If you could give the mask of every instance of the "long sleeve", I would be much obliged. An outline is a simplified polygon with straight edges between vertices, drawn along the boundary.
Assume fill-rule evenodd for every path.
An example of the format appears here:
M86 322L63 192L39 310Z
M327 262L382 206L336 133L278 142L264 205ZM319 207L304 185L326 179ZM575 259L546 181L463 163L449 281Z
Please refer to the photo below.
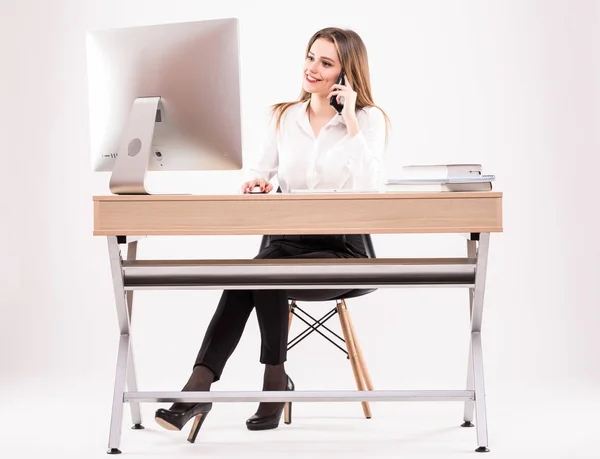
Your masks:
M261 143L260 151L248 162L250 163L244 174L245 180L248 181L254 179L261 178L269 181L278 173L279 159L277 141L277 133L275 128L276 118L271 117Z
M386 121L382 112L377 107L370 107L362 112L359 118L360 131L353 137L346 136L330 149L321 153L315 165L315 188L332 183L333 177L340 187L343 183L345 188L379 188L383 178L383 158L385 150Z

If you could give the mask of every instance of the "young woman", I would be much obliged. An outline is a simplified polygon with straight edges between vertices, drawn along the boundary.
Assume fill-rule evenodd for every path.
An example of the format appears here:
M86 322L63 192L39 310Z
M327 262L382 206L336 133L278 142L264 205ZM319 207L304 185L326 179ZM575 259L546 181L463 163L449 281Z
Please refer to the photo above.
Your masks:
M367 53L363 40L353 31L327 27L315 33L308 43L303 70L302 93L297 101L277 104L273 108L272 121L262 153L255 166L249 170L249 180L242 185L241 190L245 194L257 187L266 194L274 190L270 181L277 173L281 190L342 188L349 189L378 188L382 177L382 163L387 131L387 116L374 105L371 93ZM262 339L260 360L265 366L263 390L294 390L294 384L285 371L288 331L288 299L324 301L342 297L351 290L231 290L224 292L206 333L191 375L182 391L209 391L212 383L219 380L226 362L238 343L251 311L255 308ZM256 259L277 258L356 258L367 257L361 235L285 236L271 236L269 245L257 255ZM188 440L194 442L200 427L211 408L212 403L174 403L170 408L156 410L156 421L166 429L179 430L192 418L196 417ZM285 408L287 424L291 422L291 403L260 403L257 412L245 422L249 430L276 429ZM339 105L337 109L329 103L332 96Z

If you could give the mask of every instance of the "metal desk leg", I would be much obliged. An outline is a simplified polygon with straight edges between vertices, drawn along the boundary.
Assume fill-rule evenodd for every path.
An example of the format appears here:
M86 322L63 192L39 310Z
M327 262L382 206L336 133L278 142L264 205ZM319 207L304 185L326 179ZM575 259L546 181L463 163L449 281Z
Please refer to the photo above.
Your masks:
M473 299L471 323L471 347L472 373L473 385L475 392L475 403L476 425L478 448L474 451L481 452L488 452L487 418L486 414L485 393L481 331L483 304L485 285L490 233L480 233L477 254L475 285L473 293Z
M138 391L132 343L130 342L128 363L127 370L127 389L131 392L136 392ZM130 405L133 425L132 429L137 430L143 429L140 407L139 403L135 402L131 402ZM128 261L132 261L136 260L137 252L137 247L138 241L128 243L127 258ZM130 323L132 321L133 290L131 290L126 292L126 297Z
M474 427L473 421L474 405L474 400L467 400L465 403L463 419L464 419L464 423L460 426L465 427ZM467 379L466 390L474 390L473 369L473 365L471 343L469 345L469 352L467 372Z
M474 427L473 421L474 403L473 399L465 402L464 413L464 422L461 427ZM469 353L467 371L467 379L466 390L474 390L473 377L473 366L471 346L469 344ZM467 254L468 258L477 258L477 241L469 239L467 242ZM474 288L469 288L469 308L470 320L472 319L473 309Z
M123 415L124 396L127 376L127 372L130 350L130 319L124 287L122 267L120 250L118 245L117 238L113 236L108 236L108 243L110 265L112 274L120 336L113 399L108 448L108 454L120 454L121 452L118 448L120 444Z
M123 415L124 396L126 375L129 347L129 335L121 335L119 345L116 371L113 398L108 450L107 454L120 454L121 452L118 448L120 444Z

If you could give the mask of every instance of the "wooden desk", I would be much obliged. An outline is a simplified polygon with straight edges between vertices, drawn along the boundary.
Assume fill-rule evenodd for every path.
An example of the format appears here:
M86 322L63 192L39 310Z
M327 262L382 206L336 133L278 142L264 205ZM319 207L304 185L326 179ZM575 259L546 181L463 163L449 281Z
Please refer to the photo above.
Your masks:
M94 196L94 235L104 236L119 235L189 235L316 234L439 233L502 232L502 192L466 192L462 193L440 193L318 194L312 195L300 194L173 196Z
M109 453L119 453L124 403L130 403L134 427L143 429L139 407L140 402L263 401L355 401L452 400L465 402L463 427L471 427L476 411L478 452L488 451L481 331L483 303L490 232L502 232L502 193L495 192L446 193L301 194L169 196L94 196L94 236L107 236L120 333L109 441ZM371 391L224 392L138 392L130 343L130 328L134 289L211 288L313 288L320 275L327 280L318 283L319 288L358 288L420 286L452 286L469 288L470 296L471 339L466 390ZM136 260L137 236L168 235L356 234L398 234L403 233L469 233L466 258L392 259L281 260ZM121 246L127 246L127 260L122 259Z

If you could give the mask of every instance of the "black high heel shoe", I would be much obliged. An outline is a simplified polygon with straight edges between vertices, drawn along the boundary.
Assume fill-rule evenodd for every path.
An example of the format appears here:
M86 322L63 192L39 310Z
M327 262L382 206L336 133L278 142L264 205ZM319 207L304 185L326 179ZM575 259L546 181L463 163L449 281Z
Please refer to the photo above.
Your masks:
M274 429L278 427L282 413L284 414L284 420L285 424L291 424L292 420L292 402L284 402L276 412L270 415L265 416L253 415L246 421L246 425L249 430L263 430ZM293 382L289 376L287 376L287 383L285 391L294 391L295 387Z
M197 403L187 410L183 411L176 411L169 409L158 409L155 414L155 419L157 423L166 429L171 430L176 430L180 431L191 418L196 417L187 440L191 443L194 443L201 426L210 410L212 409L212 403Z

